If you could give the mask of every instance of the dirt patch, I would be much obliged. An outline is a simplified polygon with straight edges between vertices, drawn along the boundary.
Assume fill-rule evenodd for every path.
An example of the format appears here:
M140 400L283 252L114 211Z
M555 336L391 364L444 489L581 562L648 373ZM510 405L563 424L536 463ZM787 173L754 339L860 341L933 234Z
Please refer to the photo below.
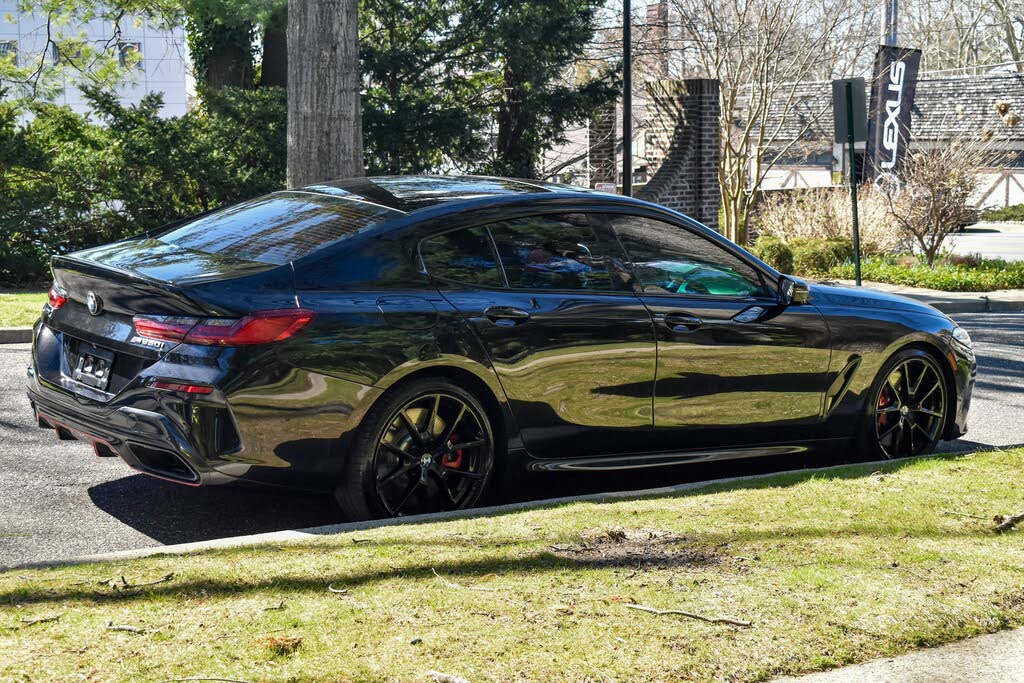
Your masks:
M719 564L725 559L717 550L693 544L685 537L670 531L654 529L637 529L611 528L585 531L578 543L552 545L551 549L557 556L581 564L602 567L607 566L626 567L637 569L648 567L692 566L703 566Z

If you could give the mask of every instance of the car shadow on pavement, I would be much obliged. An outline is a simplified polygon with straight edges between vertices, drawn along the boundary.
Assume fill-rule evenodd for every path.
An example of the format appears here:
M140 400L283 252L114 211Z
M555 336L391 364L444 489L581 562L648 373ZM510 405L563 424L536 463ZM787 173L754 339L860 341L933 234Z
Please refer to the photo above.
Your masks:
M229 486L195 488L169 483L140 473L93 486L87 492L96 507L161 544L174 544L337 523L345 520L329 495L322 494L282 492L270 489Z
M348 521L329 495L230 485L202 488L187 487L140 474L136 474L95 485L88 489L88 495L96 507L158 543L167 545L284 530L331 525ZM480 504L485 505L545 500L552 498L610 492L638 490L722 478L786 471L805 467L804 462L773 457L746 461L736 461L619 472L587 473L546 473L525 475L517 479L514 486L500 486ZM831 460L814 463L822 467L838 463Z

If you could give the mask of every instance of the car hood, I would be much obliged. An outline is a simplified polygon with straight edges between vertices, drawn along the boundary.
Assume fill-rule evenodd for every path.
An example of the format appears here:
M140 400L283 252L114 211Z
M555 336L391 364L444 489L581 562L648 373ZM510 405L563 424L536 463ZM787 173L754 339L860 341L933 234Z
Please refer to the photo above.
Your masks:
M825 282L814 282L809 284L811 302L825 303L829 305L904 311L914 313L921 313L944 318L948 318L942 312L929 305L910 298L864 287L851 287L841 286Z

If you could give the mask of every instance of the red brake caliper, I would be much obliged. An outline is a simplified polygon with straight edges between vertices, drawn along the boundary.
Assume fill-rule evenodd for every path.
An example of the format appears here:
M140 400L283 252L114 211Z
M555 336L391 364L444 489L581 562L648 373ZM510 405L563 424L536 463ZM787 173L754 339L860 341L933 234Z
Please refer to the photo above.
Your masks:
M880 394L878 405L878 408L886 408L891 404L891 400L888 387L886 387ZM888 425L889 413L883 413L878 416L878 421L879 427L884 427Z
M461 467L463 454L461 449L451 453L446 453L442 458L442 466L457 469ZM458 435L453 433L450 438L449 443L457 443L459 439Z

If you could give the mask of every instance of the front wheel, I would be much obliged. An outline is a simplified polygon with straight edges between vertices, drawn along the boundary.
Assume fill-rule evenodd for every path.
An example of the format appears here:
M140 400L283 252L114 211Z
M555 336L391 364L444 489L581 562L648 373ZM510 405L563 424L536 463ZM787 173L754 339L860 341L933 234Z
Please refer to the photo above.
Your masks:
M888 458L911 457L930 453L940 440L946 424L948 405L948 385L940 366L931 355L921 349L907 349L896 354L885 363L870 392L863 438L867 447L873 455Z
M473 394L444 379L427 378L413 381L388 396L370 410L353 444L345 479L336 490L337 502L350 519L357 520L400 516L472 507L484 492L494 465L495 451L493 431L483 407Z

